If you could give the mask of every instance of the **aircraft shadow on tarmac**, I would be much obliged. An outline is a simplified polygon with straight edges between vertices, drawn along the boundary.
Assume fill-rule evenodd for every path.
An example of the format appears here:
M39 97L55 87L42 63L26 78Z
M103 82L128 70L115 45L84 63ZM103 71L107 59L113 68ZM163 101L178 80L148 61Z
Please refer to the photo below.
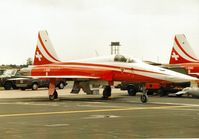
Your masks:
M6 100L6 101L10 101L14 102L12 101L28 102L45 102L43 103L48 102L48 103L50 102L54 103L54 102L58 103L61 102L59 103L67 102L65 103L70 102L101 102L110 103L127 104L142 104L142 105L144 104L140 102L140 98L136 96L131 97L136 99L132 100L128 98L130 97L118 96L116 96L118 97L114 97L109 99L98 98L100 97L96 98L95 96L95 98L91 97L82 98L72 97L59 97L59 99L55 100L52 101L45 97L39 98L18 98Z

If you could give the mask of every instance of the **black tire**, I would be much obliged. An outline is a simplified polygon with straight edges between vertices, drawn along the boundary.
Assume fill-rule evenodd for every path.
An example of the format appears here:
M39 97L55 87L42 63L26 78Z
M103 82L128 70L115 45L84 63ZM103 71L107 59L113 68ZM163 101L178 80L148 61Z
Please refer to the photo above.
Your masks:
M146 95L141 95L140 99L142 103L146 103L148 100L148 96Z
M106 86L103 91L103 98L107 99L108 98L111 96L111 87L110 86Z
M53 100L58 98L58 94L56 90L55 90L53 94L54 95L49 95L49 100Z
M8 81L4 83L4 88L5 90L9 90L12 89L12 82Z
M16 86L13 82L12 87L14 89L20 89L17 87Z
M55 89L54 95L56 100L58 98L58 94L56 90Z
M38 84L37 83L33 83L32 86L32 90L37 90L38 88Z
M131 96L135 96L137 92L134 86L129 86L127 90L128 91L128 95Z
M63 82L60 82L58 86L59 89L64 89L65 85Z

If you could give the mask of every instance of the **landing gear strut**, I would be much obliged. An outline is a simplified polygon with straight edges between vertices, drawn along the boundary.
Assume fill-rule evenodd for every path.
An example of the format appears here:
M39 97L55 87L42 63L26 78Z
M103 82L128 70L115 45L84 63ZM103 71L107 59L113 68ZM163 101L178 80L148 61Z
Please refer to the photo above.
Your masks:
M104 90L103 91L103 97L101 98L105 99L108 99L111 95L111 87L109 86L105 86Z
M148 101L148 97L147 93L148 89L147 91L145 87L143 87L143 93L140 98L140 99L142 103L146 103Z
M58 98L58 94L56 90L55 83L56 79L50 79L50 82L48 92L49 96L49 100L53 100Z

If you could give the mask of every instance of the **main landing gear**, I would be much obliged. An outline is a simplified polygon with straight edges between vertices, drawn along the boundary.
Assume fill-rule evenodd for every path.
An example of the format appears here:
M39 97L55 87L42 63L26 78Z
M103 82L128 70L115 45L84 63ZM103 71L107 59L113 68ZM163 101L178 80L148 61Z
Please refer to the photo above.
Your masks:
M53 100L58 98L58 92L57 94L55 83L56 79L50 79L49 89L48 87L49 100Z
M53 94L51 95L49 95L49 100L53 100L58 98L58 94L56 90L55 90Z
M103 94L102 99L106 99L110 98L111 94L111 87L109 86L105 86L104 91L103 89Z

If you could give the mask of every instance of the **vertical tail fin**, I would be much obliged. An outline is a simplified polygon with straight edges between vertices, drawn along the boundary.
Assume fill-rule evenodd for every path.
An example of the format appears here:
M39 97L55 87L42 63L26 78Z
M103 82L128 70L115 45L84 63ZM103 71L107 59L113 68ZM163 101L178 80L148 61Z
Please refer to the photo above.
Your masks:
M186 63L190 63L199 62L199 60L196 56L188 42L184 34L179 34L175 36L174 41L173 47L171 53L170 57L170 61L169 64L173 64Z
M48 35L47 31L39 31L38 35L38 39L36 48L35 52L34 61L33 65L38 65L49 64L59 62L57 55L49 38Z

